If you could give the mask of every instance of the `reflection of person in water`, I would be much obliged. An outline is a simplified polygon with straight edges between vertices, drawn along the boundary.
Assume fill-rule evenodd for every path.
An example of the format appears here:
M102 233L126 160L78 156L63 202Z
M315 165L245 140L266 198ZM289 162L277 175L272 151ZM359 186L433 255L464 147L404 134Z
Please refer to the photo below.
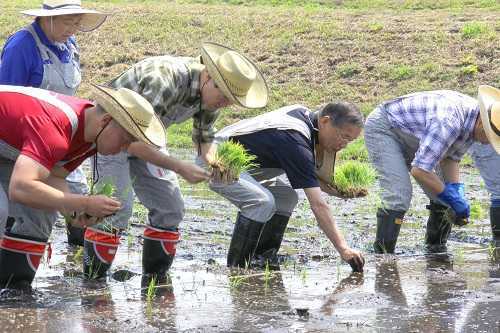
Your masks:
M274 272L267 281L263 275L243 276L243 281L239 284L230 287L230 293L234 307L233 324L231 331L244 331L253 332L260 331L264 328L271 328L269 322L272 317L282 318L284 312L289 312L291 309L288 300L288 294L284 285L281 273ZM238 277L233 276L228 279L238 279Z
M320 309L322 313L328 316L332 316L334 311L334 306L338 303L339 295L349 290L354 289L363 285L364 281L364 275L357 272L352 272L350 275L340 281L335 289L327 300Z

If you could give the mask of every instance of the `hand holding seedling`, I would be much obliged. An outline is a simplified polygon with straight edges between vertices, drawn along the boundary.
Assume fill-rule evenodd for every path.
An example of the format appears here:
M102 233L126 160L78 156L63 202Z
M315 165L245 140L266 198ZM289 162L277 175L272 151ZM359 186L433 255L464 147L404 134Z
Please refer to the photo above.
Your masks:
M348 247L349 248L347 248L340 252L340 254L343 260L347 262L351 267L354 273L355 272L363 272L363 268L365 263L365 260L363 256L359 251L352 249Z
M105 217L113 214L117 212L121 207L121 203L114 199L102 194L97 195L89 195L87 198L87 203L84 212L92 217Z
M340 198L344 198L342 199L348 198L337 190L337 189L330 184L326 182L325 182L321 179L318 178L320 185L321 190L331 196L334 196Z
M211 175L210 172L194 164L182 161L179 161L179 165L178 174L182 177L189 183L193 184L209 180Z
M241 173L258 166L254 162L256 158L254 155L249 154L243 146L239 143L231 141L226 141L217 145L217 150L215 154L214 159L210 164L212 168L212 181L219 183L231 183L239 179Z

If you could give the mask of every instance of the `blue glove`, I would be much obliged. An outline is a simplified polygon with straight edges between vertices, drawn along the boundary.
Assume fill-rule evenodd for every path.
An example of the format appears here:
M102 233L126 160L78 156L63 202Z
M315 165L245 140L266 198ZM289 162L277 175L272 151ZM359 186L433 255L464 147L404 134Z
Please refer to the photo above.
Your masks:
M470 217L470 206L465 198L464 191L464 183L446 183L445 188L437 197L442 201L450 206L456 213L457 217L466 218Z

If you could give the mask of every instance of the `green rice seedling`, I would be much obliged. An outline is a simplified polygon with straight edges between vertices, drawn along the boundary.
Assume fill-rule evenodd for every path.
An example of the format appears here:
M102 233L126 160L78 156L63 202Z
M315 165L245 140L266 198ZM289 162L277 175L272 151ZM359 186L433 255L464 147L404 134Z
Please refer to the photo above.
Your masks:
M83 259L83 254L84 248L80 246L76 252L73 257L73 261L78 264L81 264Z
M257 164L253 161L257 158L253 155L249 154L241 144L231 141L226 141L218 145L214 160L211 164L213 171L213 181L221 183L231 183L237 180L241 173L257 166Z
M480 201L476 200L474 200L471 202L470 209L470 217L471 221L477 220L481 220L484 216L484 211Z
M265 288L267 289L272 274L269 266L269 262L266 262L266 264L264 274L264 280Z
M462 27L461 32L463 38L469 39L478 37L484 34L488 31L488 26L483 23L477 22L468 22Z
M236 275L238 276L230 276L229 278L229 282L230 288L237 288L243 283L246 278L247 277L240 275Z
M338 159L342 161L351 160L355 160L363 162L368 162L368 152L366 148L364 138L360 137L346 146L345 148L338 152Z
M152 278L151 278L150 282L149 282L146 294L146 299L148 304L150 304L153 299L155 295L156 288L156 278L154 277Z
M463 66L461 68L461 73L464 75L468 76L472 76L476 75L479 71L479 67L477 65L473 64L469 65Z
M338 191L341 196L349 198L364 196L368 195L368 188L375 182L376 176L375 170L367 163L355 161L347 161L336 168L332 176L331 181L332 186Z

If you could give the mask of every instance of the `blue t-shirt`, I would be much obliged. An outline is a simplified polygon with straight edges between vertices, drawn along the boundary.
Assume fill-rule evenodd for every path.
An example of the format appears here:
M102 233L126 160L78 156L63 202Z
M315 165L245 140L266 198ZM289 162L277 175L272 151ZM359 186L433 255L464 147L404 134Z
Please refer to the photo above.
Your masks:
M242 144L249 152L257 157L256 161L261 168L279 168L284 170L290 182L291 186L295 189L299 189L319 187L319 182L316 175L315 168L315 164L314 143L317 142L317 116L311 116L312 119L308 119L304 109L299 109L289 112L288 114L305 122L311 130L314 139L310 140L296 130L288 130L268 129L249 134L232 137L231 139Z
M22 29L9 37L2 51L0 65L0 84L9 85L40 87L43 77L43 62L34 38L28 30ZM69 63L72 59L68 47L70 42L76 46L76 42L74 37L70 37L64 45L58 46L51 42L47 37L36 21L31 24L43 44L49 47L52 52L64 63Z

